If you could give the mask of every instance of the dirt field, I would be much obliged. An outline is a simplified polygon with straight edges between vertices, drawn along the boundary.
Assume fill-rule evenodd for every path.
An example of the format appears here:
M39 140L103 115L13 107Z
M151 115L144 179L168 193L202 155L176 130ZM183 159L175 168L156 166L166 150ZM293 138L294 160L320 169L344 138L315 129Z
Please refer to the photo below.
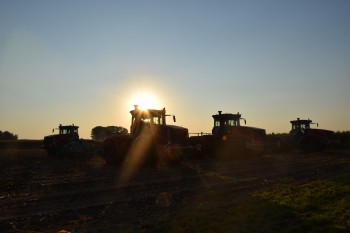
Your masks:
M184 210L189 204L208 205L223 204L240 196L286 183L301 183L307 180L315 180L323 178L330 178L349 171L350 157L350 151L329 151L321 153L305 154L294 152L286 154L268 154L259 159L251 160L227 161L205 160L186 160L180 165L175 167L143 168L134 173L124 168L113 168L105 166L102 159L96 158L88 162L53 159L46 156L45 152L40 150L0 150L0 172L2 178L0 184L0 232L58 232L62 230L70 232L138 232L144 226L148 224L157 224L160 218L165 216L169 218ZM196 203L196 197L202 193L219 191L222 195L215 200L201 199L201 203Z

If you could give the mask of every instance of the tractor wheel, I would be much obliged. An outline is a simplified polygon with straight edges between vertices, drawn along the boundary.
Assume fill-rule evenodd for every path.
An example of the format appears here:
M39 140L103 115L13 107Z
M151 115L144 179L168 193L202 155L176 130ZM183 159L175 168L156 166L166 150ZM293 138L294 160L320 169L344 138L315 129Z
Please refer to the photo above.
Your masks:
M83 146L82 146L80 141L74 141L67 143L62 149L63 156L69 158L79 158L77 159L83 158L84 153Z
M217 159L222 160L230 160L241 156L242 152L241 151L242 144L241 146L240 143L235 142L229 139L225 141L216 142L214 146L215 150L214 154Z
M314 142L310 141L307 141L303 142L300 146L300 150L301 148L303 152L308 153L314 152L315 151L314 147L315 148Z
M326 147L325 143L322 142L322 141L315 139L306 139L302 141L301 142L299 147L304 151L302 152L308 153L315 152L319 152L323 151Z
M158 162L158 155L156 151L155 145L151 138L152 137L144 136L138 136L134 141L132 145L132 149L130 153L128 154L127 158L127 162L135 164L138 166L153 166L157 164Z
M55 157L56 153L54 149L47 149L46 151L47 155L51 157Z
M167 144L163 146L159 146L158 152L159 158L159 163L163 165L170 166L176 165L180 163L183 159L183 152L181 148L170 148L168 144Z

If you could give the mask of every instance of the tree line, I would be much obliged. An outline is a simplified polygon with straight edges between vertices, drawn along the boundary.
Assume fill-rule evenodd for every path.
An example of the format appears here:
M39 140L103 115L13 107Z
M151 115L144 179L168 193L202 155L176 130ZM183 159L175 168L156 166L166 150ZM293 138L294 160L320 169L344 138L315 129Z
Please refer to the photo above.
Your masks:
M128 133L128 131L127 129L120 126L105 126L107 127L99 126L95 126L91 131L91 138L94 140L103 140L107 137L126 134Z
M11 133L8 131L3 131L5 132L0 131L0 140L16 140L18 139L18 135L16 135L12 133Z
M99 126L95 126L91 131L91 138L94 140L103 140L108 137L113 136L119 135L128 134L128 130L127 129L120 126L105 126L107 127ZM16 140L18 139L18 135L16 135L8 131L0 131L0 140Z

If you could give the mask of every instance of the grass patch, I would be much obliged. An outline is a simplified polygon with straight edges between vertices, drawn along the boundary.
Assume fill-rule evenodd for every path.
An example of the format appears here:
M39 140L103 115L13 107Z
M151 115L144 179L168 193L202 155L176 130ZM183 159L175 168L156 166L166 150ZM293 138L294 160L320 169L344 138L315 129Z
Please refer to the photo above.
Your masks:
M350 185L347 183L325 180L316 180L318 181L313 181L300 185L290 185L277 191L269 192L265 192L259 195L265 200L269 200L277 204L282 207L285 207L292 210L298 217L309 225L308 232L349 232L350 228L350 211L348 207L350 204Z
M293 184L276 187L273 190L257 192L251 195L230 198L227 194L223 195L219 192L209 192L205 194L201 194L191 203L197 203L182 209L177 214L162 218L156 223L142 225L141 232L171 232L175 233L180 232L236 232L240 233L253 232L350 232L350 226L350 185L349 183L350 173L333 180L320 180L312 181L302 184ZM221 200L226 197L226 201Z

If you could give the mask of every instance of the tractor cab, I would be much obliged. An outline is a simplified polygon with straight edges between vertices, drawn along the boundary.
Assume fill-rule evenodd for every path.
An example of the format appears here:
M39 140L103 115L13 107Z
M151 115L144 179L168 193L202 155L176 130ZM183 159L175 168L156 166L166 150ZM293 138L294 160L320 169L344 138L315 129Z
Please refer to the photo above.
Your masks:
M133 137L137 137L141 132L141 130L145 129L146 130L152 128L167 128L166 121L166 117L172 115L167 115L166 112L165 108L164 108L160 110L150 109L143 110L138 108L138 105L134 105L135 109L131 111L130 112L132 116L130 131ZM173 121L176 122L176 119L174 115L173 117Z
M161 110L157 110L151 109L144 110L138 109L138 105L135 105L135 109L131 111L130 112L132 116L131 126L130 131L132 136L138 136L141 132L142 129L147 128L151 126L158 125L166 125L166 121L165 108Z
M314 123L311 122L313 121L309 119L307 120L302 120L299 118L297 118L297 120L290 121L292 125L292 130L291 128L290 135L292 135L294 137L300 137L298 136L303 135L311 128L310 125Z
M153 109L139 109L138 105L134 105L135 109L130 111L131 115L131 120L130 135L128 135L129 144L138 158L142 158L151 163L157 161L161 158L171 162L179 161L184 151L189 149L188 142L188 129L183 127L166 124L166 117L171 115L166 114L165 108L159 110ZM116 150L123 151L128 151L117 147ZM174 123L176 121L175 116L173 116ZM119 137L119 139L115 139L120 141L123 138ZM123 143L119 143L120 146Z
M244 120L245 124L246 122L247 121L243 118L241 118L241 114L239 112L236 114L232 114L228 113L222 114L222 111L218 111L218 114L212 116L214 119L214 126L212 130L212 134L216 136L228 135L233 127L241 126L240 121L240 120Z
M49 155L55 155L57 151L61 149L65 145L70 142L76 141L79 140L78 129L80 127L73 125L67 125L63 126L61 123L58 128L55 128L59 130L58 134L49 135L44 137L44 144L42 147L46 150ZM51 131L53 132L56 130L54 129Z
M329 130L310 128L311 124L316 124L318 128L318 123L312 123L312 120L308 119L309 120L302 120L298 117L297 120L290 121L292 125L292 130L291 128L290 134L292 142L296 148L300 148L305 152L320 151L324 150L327 146L333 144L337 144L339 140L335 140L334 131Z
M214 126L212 130L212 135L214 143L213 145L215 149L218 156L229 156L230 153L244 154L245 153L257 155L262 153L263 151L266 138L266 133L265 129L258 128L256 127L246 126L246 119L242 118L240 113L235 114L229 113L222 113L222 111L218 111L218 114L212 115L214 122ZM241 125L241 120L245 121L244 122L244 126Z
M79 126L78 128L78 126L74 126L74 124L72 125L62 126L60 123L58 130L59 128L59 135L70 135L74 138L79 138L78 131Z

